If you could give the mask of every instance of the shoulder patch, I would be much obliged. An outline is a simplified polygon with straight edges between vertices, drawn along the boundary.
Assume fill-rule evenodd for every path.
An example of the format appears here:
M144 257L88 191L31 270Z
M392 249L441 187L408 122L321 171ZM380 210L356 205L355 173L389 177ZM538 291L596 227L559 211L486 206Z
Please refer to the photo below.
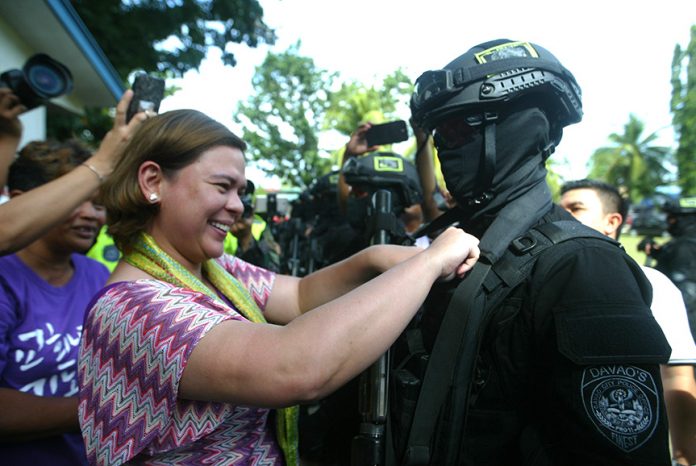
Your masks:
M624 452L630 452L638 448L651 438L657 426L659 417L659 399L657 386L651 373L637 367L628 365L605 365L588 367L583 372L581 388L581 395L587 416L602 435Z

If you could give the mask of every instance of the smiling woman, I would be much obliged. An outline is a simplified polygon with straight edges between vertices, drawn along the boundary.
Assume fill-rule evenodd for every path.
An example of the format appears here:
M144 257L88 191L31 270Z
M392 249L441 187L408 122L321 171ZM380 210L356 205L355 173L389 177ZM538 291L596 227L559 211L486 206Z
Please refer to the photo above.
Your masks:
M195 110L174 110L146 120L138 130L103 188L101 199L109 213L110 232L125 255L109 280L109 285L96 295L86 318L78 366L80 389L79 418L90 463L116 466L125 462L169 464L297 464L296 403L323 397L357 375L385 351L415 314L435 280L462 276L478 258L477 240L459 229L447 229L428 249L398 246L374 246L332 266L302 278L279 275L222 253L225 236L244 211L241 199L246 188L244 155L245 143L218 122ZM269 423L270 408L278 408L275 427Z

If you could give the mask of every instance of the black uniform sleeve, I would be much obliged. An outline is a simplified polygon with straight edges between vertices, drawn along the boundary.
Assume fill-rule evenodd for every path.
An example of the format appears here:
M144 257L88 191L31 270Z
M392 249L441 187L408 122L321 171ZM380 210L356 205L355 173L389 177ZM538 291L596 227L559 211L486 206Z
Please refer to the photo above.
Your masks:
M534 336L534 351L537 362L532 392L538 425L530 426L523 447L530 454L544 454L552 464L613 464L660 465L669 463L667 426L658 364L667 362L671 349L650 311L651 288L638 265L616 246L594 239L579 239L566 242L541 255L529 289L529 320Z

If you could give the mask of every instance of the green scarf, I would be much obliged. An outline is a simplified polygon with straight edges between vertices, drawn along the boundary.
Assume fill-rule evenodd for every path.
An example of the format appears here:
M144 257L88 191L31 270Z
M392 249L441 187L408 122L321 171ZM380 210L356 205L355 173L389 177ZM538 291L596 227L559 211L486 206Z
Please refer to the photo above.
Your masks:
M218 295L184 267L160 248L152 237L142 232L129 252L124 255L125 262L147 273L155 278L179 287L193 290L204 294L226 305ZM225 271L221 265L212 259L203 263L202 268L203 272L214 286L228 299L241 314L249 320L256 323L266 323L265 318L246 288L234 277ZM276 435L288 466L296 466L298 462L298 406L277 409L276 424Z

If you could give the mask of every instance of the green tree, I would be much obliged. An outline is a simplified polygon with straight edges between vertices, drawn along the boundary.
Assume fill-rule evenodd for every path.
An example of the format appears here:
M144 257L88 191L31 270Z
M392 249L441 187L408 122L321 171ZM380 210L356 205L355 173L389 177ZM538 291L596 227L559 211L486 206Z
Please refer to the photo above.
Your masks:
M177 77L192 69L198 69L209 48L216 48L222 50L222 61L233 67L237 62L229 46L234 43L255 47L260 43L274 44L276 38L274 31L263 22L263 10L257 0L179 0L175 2L164 0L144 0L134 1L112 0L71 0L72 4L104 53L128 88L127 80L132 71L141 70L167 77ZM108 109L88 108L82 117L49 109L50 114L47 130L48 136L61 140L77 136L89 144L96 145L112 125L112 117Z
M406 98L410 96L413 86L410 80L400 68L393 73L385 77L381 85L377 88L373 86L367 88L364 84L354 81L343 82L340 88L331 95L331 104L326 114L324 128L335 130L344 135L348 136L362 123L369 120L375 123L381 123L388 120L403 118L397 114L399 103L404 103Z
M678 43L675 48L672 66L672 83L673 89L671 107L673 114L673 122L678 141L678 147L676 151L676 159L678 170L678 183L684 195L696 195L696 24L690 30L690 41L686 49L682 50Z
M589 177L603 180L613 185L625 188L634 202L653 194L656 187L666 183L668 174L665 164L669 161L670 148L651 145L657 137L657 132L643 137L644 125L635 115L631 114L622 134L612 133L608 139L613 145L597 149L591 157L589 163Z
M299 55L300 42L281 53L269 53L262 64L257 67L252 82L256 93L246 101L239 104L235 120L243 125L243 138L250 145L246 155L258 163L259 168L269 174L278 176L284 183L294 187L306 188L314 179L331 170L331 160L326 154L322 155L318 143L318 138L331 96L331 88L336 75L315 66L313 59Z
M124 81L133 70L157 71L168 76L181 76L190 69L197 69L210 47L221 49L223 62L234 67L236 63L234 54L230 49L229 44L245 44L250 47L255 47L260 43L274 44L276 37L274 31L263 22L263 10L257 0L144 0L134 1L112 0L71 0L72 4L108 58Z
M400 68L396 71L385 77L379 87L365 85L356 81L343 82L338 90L331 95L331 103L327 111L323 127L326 130L333 130L346 137L346 142L354 130L361 124L368 121L376 124L388 121L406 118L398 113L401 106L405 106L413 90L413 84L407 76ZM339 166L343 153L342 146L330 152L334 167ZM413 157L416 150L415 141L413 147L409 148L406 153L401 155ZM382 150L389 150L389 146L383 146Z
M385 77L379 87L369 87L355 81L342 82L337 87L339 75L316 67L312 59L299 55L300 42L281 54L269 53L263 64L257 68L253 81L255 93L247 102L239 105L236 121L243 124L243 137L249 144L248 156L266 173L277 176L289 186L303 188L307 186L318 177L336 168L342 154L342 147L333 151L319 147L319 135L331 131L348 137L361 122L370 121L376 123L399 118L397 114L400 103L404 103L411 93L412 85L408 77L400 69Z

